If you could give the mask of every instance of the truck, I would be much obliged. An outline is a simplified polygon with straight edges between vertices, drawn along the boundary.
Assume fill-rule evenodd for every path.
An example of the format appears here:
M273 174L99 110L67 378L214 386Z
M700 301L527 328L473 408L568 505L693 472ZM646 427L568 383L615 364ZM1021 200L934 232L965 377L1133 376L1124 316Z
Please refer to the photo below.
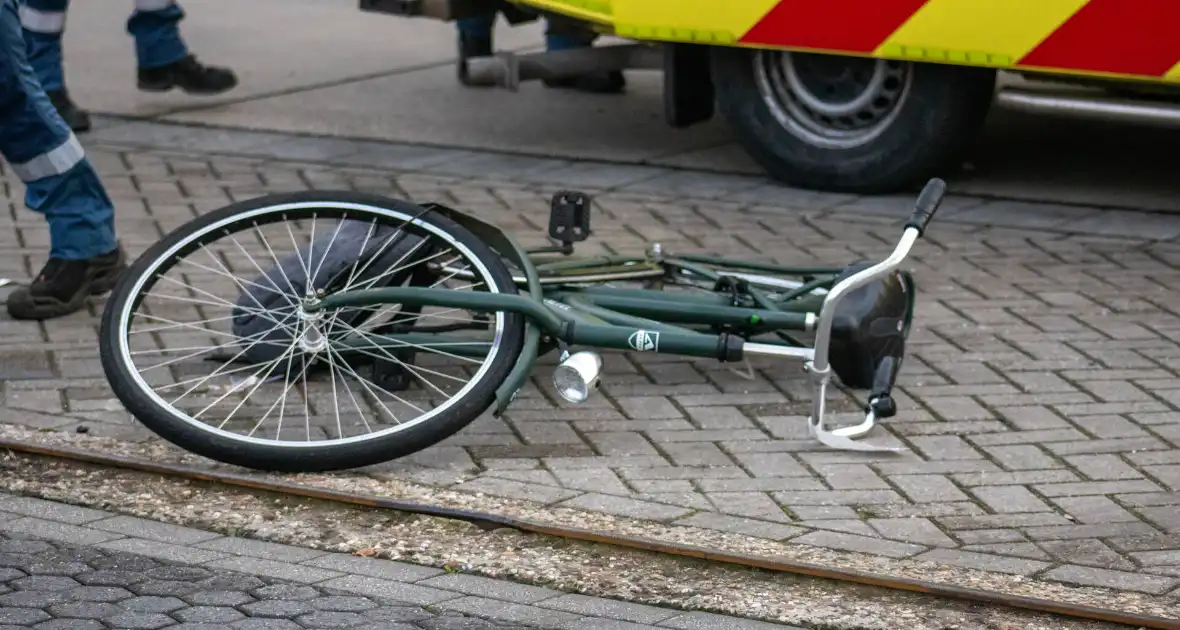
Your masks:
M994 107L1123 123L1180 126L1180 37L1173 31L1180 22L1179 0L360 0L360 10L449 21L492 11L506 11L516 22L542 18L563 20L625 42L579 50L521 54L503 53L471 60L469 73L488 84L516 90L521 81L563 77L590 70L648 69L663 72L664 121L682 129L722 116L733 130L737 142L771 178L791 186L815 190L865 194L897 192L958 170L979 138L986 118Z

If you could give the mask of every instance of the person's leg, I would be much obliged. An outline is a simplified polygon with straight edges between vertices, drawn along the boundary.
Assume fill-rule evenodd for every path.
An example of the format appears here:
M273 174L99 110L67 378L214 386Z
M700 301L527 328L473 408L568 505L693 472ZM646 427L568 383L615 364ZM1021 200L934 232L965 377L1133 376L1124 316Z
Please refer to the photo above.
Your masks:
M575 21L551 16L547 21L546 37L546 51L557 51L591 47L598 35ZM613 94L622 92L625 88L625 80L621 71L610 71L608 72L596 72L576 77L543 81L546 86L552 88L562 88L594 93Z
M72 101L65 84L62 47L62 39L65 29L69 0L25 0L17 6L26 50L27 59L54 107L71 128L75 131L82 132L90 129L91 123L89 115Z
M473 57L489 56L493 54L493 34L497 13L493 12L486 15L475 17L459 19L456 24L459 36L457 74L459 81L465 85L471 85L468 78L467 60Z
M178 87L186 92L196 94L217 94L230 90L238 84L234 73L228 69L203 65L190 52L179 31L179 23L184 17L184 10L173 0L135 0L135 9L127 22L127 32L134 37L138 71L138 88L144 91L159 92L168 91Z
M51 245L49 260L31 284L10 294L7 305L10 314L17 319L48 319L81 310L88 296L111 290L124 264L122 253L115 238L113 205L76 137L54 109L28 62L15 0L0 0L0 152L12 170L26 185L25 203L30 209L43 215L49 224Z

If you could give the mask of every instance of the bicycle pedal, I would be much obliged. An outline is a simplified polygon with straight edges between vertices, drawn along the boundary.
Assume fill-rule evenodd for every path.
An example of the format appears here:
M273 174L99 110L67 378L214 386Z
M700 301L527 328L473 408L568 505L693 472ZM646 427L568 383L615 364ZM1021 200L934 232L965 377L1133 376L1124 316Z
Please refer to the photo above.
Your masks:
M568 244L586 240L590 234L590 208L592 199L588 194L574 191L561 191L552 196L549 225L549 236L563 243Z

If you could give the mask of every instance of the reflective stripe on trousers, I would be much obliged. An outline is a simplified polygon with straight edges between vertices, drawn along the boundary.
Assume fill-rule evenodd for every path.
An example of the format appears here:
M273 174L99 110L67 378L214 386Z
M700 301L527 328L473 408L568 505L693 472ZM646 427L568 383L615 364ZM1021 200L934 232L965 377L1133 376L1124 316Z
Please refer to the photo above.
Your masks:
M26 183L25 203L31 209L44 215L50 227L51 256L70 259L87 259L113 250L115 246L113 205L77 139L50 103L27 60L16 0L0 0L0 152L13 171Z

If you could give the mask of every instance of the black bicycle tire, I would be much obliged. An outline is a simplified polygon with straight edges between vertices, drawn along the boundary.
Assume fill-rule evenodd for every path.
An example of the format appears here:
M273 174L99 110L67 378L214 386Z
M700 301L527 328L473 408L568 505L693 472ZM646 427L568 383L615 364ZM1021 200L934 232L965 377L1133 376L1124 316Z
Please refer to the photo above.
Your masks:
M267 195L230 205L192 220L148 248L119 279L106 304L100 326L100 352L103 369L115 395L138 421L161 438L191 453L229 464L262 471L293 473L317 473L360 468L393 460L425 449L460 431L490 407L496 392L518 360L523 346L525 322L523 315L506 312L502 344L489 369L461 400L431 419L398 432L353 443L295 448L242 442L207 431L177 417L147 396L129 375L131 369L116 346L121 331L117 329L123 311L136 302L132 291L141 275L158 266L159 259L189 236L235 215L288 204L347 203L388 209L434 226L465 246L484 264L497 290L504 293L518 292L500 256L477 237L448 218L409 202L376 195L344 191L302 191Z

